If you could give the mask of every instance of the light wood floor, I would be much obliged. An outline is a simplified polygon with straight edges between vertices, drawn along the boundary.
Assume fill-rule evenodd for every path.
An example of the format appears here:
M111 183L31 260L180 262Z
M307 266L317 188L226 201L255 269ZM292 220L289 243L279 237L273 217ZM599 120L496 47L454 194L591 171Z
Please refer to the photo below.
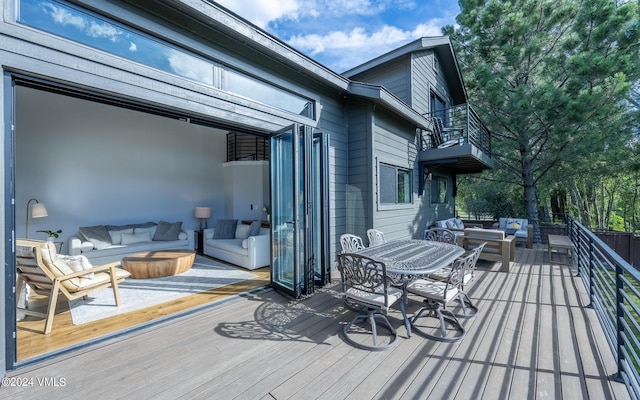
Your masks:
M23 399L117 398L204 399L557 399L629 399L625 386L609 378L616 372L615 363L593 311L585 307L587 300L582 282L568 266L547 263L545 249L518 249L517 258L509 273L501 272L495 264L480 262L476 283L468 290L480 308L479 316L464 322L469 333L461 342L451 344L424 339L419 336L406 337L400 313L395 311L390 316L400 335L398 346L389 351L373 352L356 349L343 341L341 335L342 325L354 315L340 300L338 286L322 289L306 300L293 301L271 290L258 292L111 340L9 373L10 377L35 382L31 387L2 387L0 398ZM64 385L49 387L37 384L44 378L64 380ZM421 304L411 299L408 310L413 313Z
M17 361L23 361L74 346L124 330L179 313L268 285L270 281L269 267L250 271L258 278L236 283L178 299L170 302L124 314L80 325L73 325L67 300L60 296L51 334L43 335L44 320L36 317L29 317L17 323ZM37 295L28 302L31 309L45 311L47 304L47 298L42 295L39 299Z

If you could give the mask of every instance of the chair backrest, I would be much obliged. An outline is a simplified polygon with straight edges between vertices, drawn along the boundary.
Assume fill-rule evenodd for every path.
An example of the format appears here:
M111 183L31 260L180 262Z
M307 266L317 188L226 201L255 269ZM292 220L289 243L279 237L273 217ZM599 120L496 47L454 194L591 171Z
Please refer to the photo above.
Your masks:
M39 294L45 294L52 289L54 280L76 272L58 257L54 243L42 241L25 239L18 239L16 242L16 268L17 272L27 284ZM79 276L69 279L65 279L61 281L61 291L66 294L76 292L82 288Z
M53 286L54 275L48 268L44 267L41 255L39 248L45 243L41 241L21 239L16 239L16 270L19 275L36 293L44 295L48 294L51 290Z
M456 244L456 238L455 234L451 231L447 229L443 228L432 228L426 230L424 234L424 240L428 240L449 243Z
M367 229L367 234L369 242L369 246L373 246L386 243L386 240L383 232L375 229L369 229L368 231Z
M434 143L435 147L436 147L444 143L443 133L444 127L444 125L442 119L438 117L432 117L433 128L432 139Z
M340 242L342 249L342 253L351 253L365 248L362 239L358 236L351 234L343 234L340 238Z
M463 285L474 280L475 276L475 271L478 259L485 246L488 243L484 242L471 250L464 258L469 259L465 265L465 271L462 273L466 276L463 279Z
M386 267L384 263L365 256L349 253L343 253L338 256L338 268L342 276L343 296L348 297L348 290L353 289L358 290L358 298L367 297L366 294L384 296L384 304L388 309L389 305L388 290L389 284Z

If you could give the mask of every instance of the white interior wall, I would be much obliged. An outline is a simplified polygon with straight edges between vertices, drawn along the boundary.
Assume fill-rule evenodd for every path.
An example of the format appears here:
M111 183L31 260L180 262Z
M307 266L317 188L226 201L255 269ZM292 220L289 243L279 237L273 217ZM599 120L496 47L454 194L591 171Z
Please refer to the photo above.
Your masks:
M194 207L199 206L212 206L212 217L209 221L210 226L219 218L225 217L224 175L222 165L226 160L226 137L223 131L162 117L18 86L16 93L16 133L15 138L16 160L16 237L25 237L25 207L29 198L36 198L46 205L49 214L47 218L29 219L29 238L43 239L46 235L35 232L40 229L63 230L61 237L65 242L77 232L78 227L100 224L120 224L162 220L171 221L183 221L184 226L196 229L200 223L194 216ZM258 199L248 199L261 205L262 192Z
M225 187L226 199L226 218L253 220L263 220L267 218L265 213L262 210L264 206L269 204L268 191L268 175L269 165L267 161L232 161L224 164ZM236 184L242 181L242 185ZM265 186L267 190L265 195Z

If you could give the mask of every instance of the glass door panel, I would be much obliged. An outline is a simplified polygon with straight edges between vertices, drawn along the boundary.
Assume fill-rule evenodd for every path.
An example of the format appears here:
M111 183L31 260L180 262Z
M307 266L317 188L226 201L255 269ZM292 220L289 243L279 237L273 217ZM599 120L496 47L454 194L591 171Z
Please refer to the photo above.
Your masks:
M271 136L270 151L271 167L270 171L271 189L271 206L272 210L271 225L272 255L271 285L295 297L299 297L299 269L297 245L298 240L295 230L297 209L295 200L297 191L298 181L296 177L296 153L294 144L298 144L296 128L295 124Z
M329 239L330 235L329 230L328 159L328 134L318 133L313 135L311 168L312 180L311 194L312 198L313 243L314 267L314 283L320 287L330 282Z

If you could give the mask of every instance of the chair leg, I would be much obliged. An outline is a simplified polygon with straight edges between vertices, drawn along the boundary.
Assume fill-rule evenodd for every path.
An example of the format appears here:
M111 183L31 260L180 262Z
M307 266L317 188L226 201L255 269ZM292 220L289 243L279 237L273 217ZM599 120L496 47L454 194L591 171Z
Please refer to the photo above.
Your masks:
M425 306L423 307L411 318L412 330L416 332L420 335L427 338L439 341L450 342L455 342L461 340L467 334L464 328L459 322L455 315L451 312L441 307L439 303L427 301L425 301ZM419 318L422 318L426 311L428 313L427 318L432 317L437 318L440 324L439 328L440 334L437 335L428 333L422 328L416 324ZM454 336L449 336L450 328L454 329L453 330L458 332L458 334Z
M407 337L411 338L411 324L406 312L406 308L405 304L403 300L401 300L400 303L400 309L403 316L406 330L407 334Z
M55 278L49 297L49 302L47 310L47 314L45 322L44 334L49 334L52 329L52 325L55 313L59 292L59 288L60 282Z
M344 326L343 331L345 341L346 341L355 347L367 350L376 351L388 349L396 344L397 334L387 317L383 314L376 310L367 310L366 314L361 312ZM371 346L352 340L350 332L352 326L357 324L360 322L367 323L371 326L372 344ZM390 332L391 339L389 343L385 344L378 344L378 323L380 323L380 327Z
M462 291L458 296L458 300L462 309L462 313L455 314L457 318L471 318L475 317L479 310L474 304L467 294Z

